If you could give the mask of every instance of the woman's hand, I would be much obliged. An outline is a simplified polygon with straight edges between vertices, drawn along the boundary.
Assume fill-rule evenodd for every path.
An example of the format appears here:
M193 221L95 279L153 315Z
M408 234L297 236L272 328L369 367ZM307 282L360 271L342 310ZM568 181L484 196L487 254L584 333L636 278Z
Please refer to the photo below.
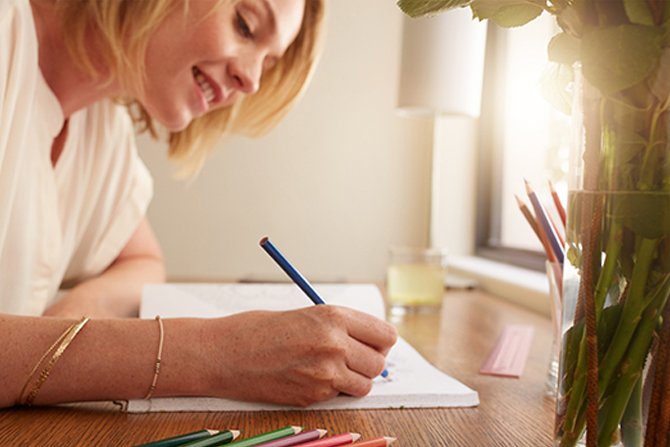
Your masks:
M370 392L373 379L381 374L385 366L385 357L397 339L397 331L392 325L367 314L350 309L331 305L319 305L302 309L283 312L247 312L217 320L208 320L206 329L201 332L202 355L209 360L208 369L211 373L208 378L211 394L241 400L305 406L332 398L341 393L362 397Z

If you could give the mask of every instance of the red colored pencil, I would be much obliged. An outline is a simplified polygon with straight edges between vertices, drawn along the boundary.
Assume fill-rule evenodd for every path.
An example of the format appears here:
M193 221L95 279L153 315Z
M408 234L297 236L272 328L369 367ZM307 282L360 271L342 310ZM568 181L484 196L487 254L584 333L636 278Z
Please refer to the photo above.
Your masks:
M379 437L368 440L354 443L351 447L386 447L390 445L395 442L396 438L390 437Z
M564 208L556 191L555 190L551 181L549 181L549 184L552 197L556 208L563 224L563 225L565 229L566 223L566 212Z
M360 439L361 435L357 433L345 433L341 434L318 440L298 445L294 447L334 447L343 445L347 445L351 444Z

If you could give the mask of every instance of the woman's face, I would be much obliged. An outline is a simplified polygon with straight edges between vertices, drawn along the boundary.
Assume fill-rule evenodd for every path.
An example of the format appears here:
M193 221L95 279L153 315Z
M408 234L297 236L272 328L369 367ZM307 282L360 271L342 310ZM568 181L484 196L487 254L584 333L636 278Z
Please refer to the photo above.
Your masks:
M262 72L270 68L278 61L297 35L301 27L305 0L238 0L216 7L217 0L191 0L188 4L188 13L184 15L183 8L179 8L165 19L149 42L146 59L146 78L143 91L137 98L152 118L171 131L182 131L193 119L211 110L231 105L243 94L250 95L258 90Z

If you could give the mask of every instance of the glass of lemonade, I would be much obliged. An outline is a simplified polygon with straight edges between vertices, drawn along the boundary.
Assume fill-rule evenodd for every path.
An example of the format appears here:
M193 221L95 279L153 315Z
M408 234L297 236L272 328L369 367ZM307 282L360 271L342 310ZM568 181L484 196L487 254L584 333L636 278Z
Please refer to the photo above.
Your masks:
M447 255L446 250L438 248L391 247L387 276L387 292L392 314L425 313L434 313L439 311L441 306L445 287L445 279Z

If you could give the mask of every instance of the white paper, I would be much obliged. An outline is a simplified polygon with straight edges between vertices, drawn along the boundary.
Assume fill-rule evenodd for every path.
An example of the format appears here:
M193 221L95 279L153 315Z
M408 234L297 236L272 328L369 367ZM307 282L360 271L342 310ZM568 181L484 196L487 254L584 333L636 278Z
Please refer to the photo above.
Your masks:
M361 398L342 396L304 408L214 398L186 397L128 401L127 412L181 411L234 411L351 409L477 406L479 402L477 393L434 367L403 339L399 338L398 342L392 349L387 358L387 367L390 379L377 378L370 394ZM313 305L300 289L292 284L243 284L164 284L147 286L144 291L141 312L141 318L154 318L157 314L164 318L179 317L220 317L247 310L285 310ZM327 303L349 307L369 313L383 319L385 314L382 296L376 286L369 284L316 284L315 288Z

